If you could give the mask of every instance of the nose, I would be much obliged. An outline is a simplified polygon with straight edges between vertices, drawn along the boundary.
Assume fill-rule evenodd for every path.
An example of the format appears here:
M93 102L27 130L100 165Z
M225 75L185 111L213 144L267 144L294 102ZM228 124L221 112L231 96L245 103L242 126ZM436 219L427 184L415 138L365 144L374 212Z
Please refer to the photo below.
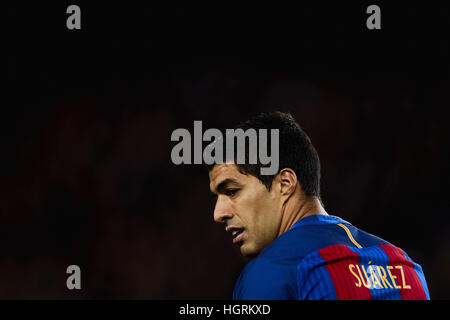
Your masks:
M232 218L233 217L233 213L230 205L226 198L220 195L219 195L218 199L217 199L214 211L214 221L218 223L223 223L227 220Z

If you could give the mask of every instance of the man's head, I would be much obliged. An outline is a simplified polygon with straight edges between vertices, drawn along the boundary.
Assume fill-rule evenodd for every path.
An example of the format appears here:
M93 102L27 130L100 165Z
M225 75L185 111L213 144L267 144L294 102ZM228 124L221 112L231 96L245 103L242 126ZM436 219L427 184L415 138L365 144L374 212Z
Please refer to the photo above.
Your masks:
M226 230L233 234L235 243L239 244L241 252L244 256L254 256L279 236L283 211L286 205L293 195L320 198L320 165L318 156L309 138L290 114L278 112L266 114L261 114L239 125L236 129L279 129L279 171L273 175L260 175L261 164L248 164L248 160L245 164L226 163L213 165L209 168L210 188L217 198L214 214L215 221L226 225ZM245 149L247 159L249 147Z

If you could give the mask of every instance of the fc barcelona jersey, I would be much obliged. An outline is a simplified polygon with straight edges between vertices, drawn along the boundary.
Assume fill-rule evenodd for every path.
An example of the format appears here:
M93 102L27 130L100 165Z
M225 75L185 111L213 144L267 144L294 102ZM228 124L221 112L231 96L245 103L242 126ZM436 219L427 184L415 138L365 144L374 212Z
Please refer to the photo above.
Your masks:
M377 237L359 229L339 217L328 215L313 215L301 219L290 229L265 248L257 257L247 264L238 279L233 294L233 299L257 300L264 299L278 300L285 299L315 300L324 299L361 299L422 300L430 298L425 278L421 266L413 261L403 250Z

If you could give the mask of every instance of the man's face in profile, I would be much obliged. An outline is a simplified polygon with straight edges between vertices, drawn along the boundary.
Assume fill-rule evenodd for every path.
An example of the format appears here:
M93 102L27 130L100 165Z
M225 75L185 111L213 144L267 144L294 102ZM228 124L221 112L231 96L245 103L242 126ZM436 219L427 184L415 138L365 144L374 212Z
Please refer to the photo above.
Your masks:
M265 247L277 237L281 222L281 204L277 188L272 187L270 192L266 187L259 179L251 175L246 175L239 172L235 164L231 163L215 165L209 174L211 191L217 196L217 200L214 211L214 220L219 223L224 223L227 232L231 234L233 239L233 243L239 245L241 254L245 256L256 256Z

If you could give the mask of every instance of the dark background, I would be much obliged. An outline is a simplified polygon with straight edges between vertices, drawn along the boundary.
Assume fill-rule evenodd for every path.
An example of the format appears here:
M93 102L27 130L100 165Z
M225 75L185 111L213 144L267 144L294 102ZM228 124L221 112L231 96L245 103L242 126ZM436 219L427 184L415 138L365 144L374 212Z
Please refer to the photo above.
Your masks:
M203 120L203 128L229 128L259 112L275 110L290 111L313 140L322 162L322 195L327 211L404 249L424 270L432 299L450 299L450 222L447 195L450 89L450 11L438 5L387 4L376 2L381 8L382 30L366 29L366 9L369 4L299 4L289 7L272 3L246 8L235 4L148 6L127 3L95 5L80 3L82 30L67 30L66 25L68 2L56 5L28 4L3 6L4 36L2 43L4 81L1 107L0 210L0 299L108 298L121 299L230 299L236 278L246 262L222 227L213 223L213 206L207 173L201 165L173 165L170 158L172 131L179 127L193 131L193 120ZM66 268L73 263L82 269L82 291L66 289Z

